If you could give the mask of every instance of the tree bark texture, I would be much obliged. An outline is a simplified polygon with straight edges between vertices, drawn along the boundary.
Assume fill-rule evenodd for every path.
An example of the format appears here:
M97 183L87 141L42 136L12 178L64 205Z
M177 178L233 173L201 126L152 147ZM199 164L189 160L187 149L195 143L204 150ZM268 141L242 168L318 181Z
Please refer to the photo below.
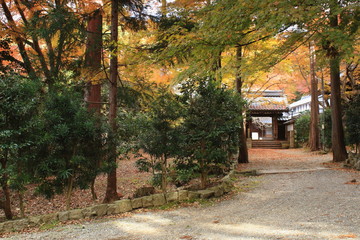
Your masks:
M101 109L101 85L99 79L93 79L93 76L96 76L99 72L101 68L102 46L102 17L101 10L96 10L93 14L89 19L87 29L87 37L85 59L85 67L89 70L89 74L92 81L87 81L87 95L85 100L88 102L88 109L93 110L99 114Z
M0 206L4 211L6 219L12 219L13 217L13 215L11 209L10 192L8 184L8 177L6 173L3 173L0 180L1 180L1 185L3 192L4 196L4 200L1 199ZM1 165L2 169L6 169L7 167L7 161L6 157L8 154L8 153L5 149L5 154L4 152L5 158L3 159L1 159Z
M85 93L85 99L89 111L93 111L100 116L101 112L101 80L93 76L98 75L101 70L102 50L102 13L100 9L98 9L89 17L87 29L87 37L85 57L85 68L88 69L87 74L90 75L90 80L86 79L87 83ZM96 175L91 182L91 187L92 199L96 201L97 197L95 190L95 185ZM100 167L101 159L98 159L96 168ZM98 125L100 128L101 123L98 121ZM99 141L99 146L102 143Z
M311 112L310 127L310 131L309 146L311 151L316 151L320 149L319 122L319 113L318 92L318 82L316 78L315 66L316 66L315 44L312 40L309 45L310 57L310 70L311 86L310 91L311 89Z
M330 44L327 48L327 56L329 57L330 69L331 91L331 108L332 130L332 139L333 161L338 162L345 161L347 157L347 154L345 146L344 131L342 120L341 94L340 85L341 87L340 70L340 55L338 49ZM330 27L336 29L338 26L338 16L333 13L330 17Z
M118 35L118 20L119 10L118 12L119 4L119 0L111 0L111 40L112 44L111 51L112 55L110 61L110 70L109 93L109 104L110 102L109 111L109 122L111 130L111 136L109 150L109 162L116 165L117 156L116 151L116 146L114 137L117 130L116 118L117 112L117 85L118 71L117 67L118 63L117 51ZM112 202L119 199L117 192L117 183L116 168L115 168L108 173L107 181L107 185L104 202L105 203Z
M248 151L246 143L246 139L243 122L242 121L241 126L239 133L239 148L238 163L247 163L249 162L248 157ZM236 89L239 95L241 96L242 92L242 85L241 68L240 68L242 57L242 47L240 46L236 46L236 58L237 62L236 75L236 80L235 78L236 84ZM243 110L242 108L239 114L243 114Z

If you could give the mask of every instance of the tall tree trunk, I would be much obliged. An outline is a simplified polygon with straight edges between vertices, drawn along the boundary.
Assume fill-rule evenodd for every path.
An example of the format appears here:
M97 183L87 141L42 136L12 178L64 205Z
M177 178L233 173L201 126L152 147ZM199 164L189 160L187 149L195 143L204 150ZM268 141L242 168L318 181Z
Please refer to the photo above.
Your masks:
M117 111L117 85L118 71L117 67L118 63L117 51L118 35L118 19L119 11L118 13L119 4L119 0L111 0L111 39L112 43L111 50L112 56L110 60L110 70L109 93L109 104L110 102L109 111L109 122L111 130L111 137L109 149L109 157L108 161L116 165L117 156L116 151L116 144L115 137L117 129L116 119ZM117 192L117 183L116 168L115 168L108 173L107 182L107 186L104 201L104 203L112 202L119 199Z
M315 44L312 40L309 45L310 59L310 70L311 86L310 91L311 89L311 109L310 130L310 137L309 142L310 150L312 151L316 151L320 149L319 125L319 113L318 92L318 82L316 76L315 66L316 66Z
M87 38L85 58L85 68L88 69L87 75L90 75L91 81L87 82L85 93L85 100L88 104L88 111L95 111L99 116L101 113L101 84L99 79L95 77L95 79L92 77L98 75L101 68L102 46L102 14L100 9L98 9L89 17L87 29ZM96 175L91 182L91 189L92 199L96 201L97 197L95 190L95 185ZM101 159L98 159L97 162L96 167L99 168L101 163ZM101 122L98 122L98 127L100 127ZM101 145L101 141L97 144Z
M88 75L92 75L90 77L91 81L88 82L87 85L85 100L87 101L89 109L94 110L99 114L101 109L101 85L99 79L96 78L96 75L98 75L101 68L102 39L102 17L101 10L96 10L89 18L87 29L87 38L85 58L85 68L88 69ZM95 79L92 77L95 76Z
M248 157L248 151L246 143L246 139L243 121L241 124L241 128L239 132L239 148L238 163L247 163L249 162ZM242 85L241 68L242 52L242 48L239 44L239 46L236 46L236 59L237 63L236 72L236 80L235 78L236 84L236 90L241 97L242 93ZM243 114L243 109L242 109L239 114Z
M347 154L345 146L344 131L342 120L341 94L340 89L341 84L340 75L340 55L337 48L330 44L327 47L327 56L329 57L330 69L331 91L331 108L332 130L332 139L333 161L338 162L345 161L347 157ZM338 17L334 12L330 17L330 27L334 29L338 28ZM336 0L334 4L337 4Z

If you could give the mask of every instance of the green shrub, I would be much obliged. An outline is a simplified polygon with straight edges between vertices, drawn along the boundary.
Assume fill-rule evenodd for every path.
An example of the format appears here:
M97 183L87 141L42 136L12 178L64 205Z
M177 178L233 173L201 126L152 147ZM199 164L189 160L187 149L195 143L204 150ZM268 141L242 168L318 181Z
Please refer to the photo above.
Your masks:
M320 126L321 141L323 144L325 148L330 149L332 146L331 134L332 130L331 117L331 110L329 109L325 109L325 110L320 116L320 122L321 128ZM322 124L324 124L324 126L322 129Z
M346 129L345 127L346 131L347 140L348 144L355 145L357 150L359 146L360 142L360 96L358 95L350 102L347 109L346 110L345 114L346 118L345 117Z
M308 144L309 139L310 123L310 112L307 111L303 113L296 119L295 126L295 133L296 131L295 139L297 143L301 145L305 145Z
M181 128L182 135L185 138L180 147L181 151L177 164L182 166L186 166L194 171L200 173L202 188L206 187L210 170L216 167L229 167L231 163L229 155L237 150L240 127L242 122L241 107L242 102L240 96L233 91L221 86L212 79L207 78L193 80L185 83L182 88L182 98L185 104L187 105ZM185 177L187 172L185 171Z

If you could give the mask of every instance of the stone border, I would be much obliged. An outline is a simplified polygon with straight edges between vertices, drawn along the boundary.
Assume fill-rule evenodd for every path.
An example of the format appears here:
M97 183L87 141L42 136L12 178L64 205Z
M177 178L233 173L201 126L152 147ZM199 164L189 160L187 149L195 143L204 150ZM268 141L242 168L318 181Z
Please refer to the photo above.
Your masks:
M88 219L108 215L118 214L132 211L139 208L158 207L171 202L179 202L196 199L208 199L214 197L219 197L233 190L234 184L232 179L237 173L233 166L229 174L222 178L219 185L203 190L194 191L182 190L178 190L174 192L169 192L165 194L161 193L132 199L123 199L110 204L101 204L81 209L73 209L68 211L36 216L31 216L23 219L7 221L0 223L0 233L20 231L26 228L37 227L48 224L52 224L55 222L62 222L72 220Z
M348 157L345 162L344 166L347 167L353 168L359 171L360 171L360 155L359 153L357 154L349 152L348 155Z

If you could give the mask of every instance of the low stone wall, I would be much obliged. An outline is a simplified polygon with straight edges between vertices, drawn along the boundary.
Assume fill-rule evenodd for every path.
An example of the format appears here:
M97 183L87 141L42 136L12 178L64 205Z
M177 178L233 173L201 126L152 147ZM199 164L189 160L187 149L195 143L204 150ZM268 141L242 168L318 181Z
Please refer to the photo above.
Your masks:
M351 151L348 155L348 157L345 162L345 166L353 168L355 168L355 169L360 171L360 154L351 153Z
M180 190L173 192L169 192L165 194L160 193L142 197L141 198L127 199L120 200L110 204L101 204L81 209L77 209L61 212L38 216L32 216L27 218L16 220L8 221L0 223L0 232L6 232L19 231L26 228L42 226L43 225L72 220L86 219L128 212L140 208L155 207L163 205L170 202L178 202L200 198L205 199L213 197L219 197L231 191L234 185L232 179L236 173L232 170L228 175L224 177L219 185L203 190L196 191Z

